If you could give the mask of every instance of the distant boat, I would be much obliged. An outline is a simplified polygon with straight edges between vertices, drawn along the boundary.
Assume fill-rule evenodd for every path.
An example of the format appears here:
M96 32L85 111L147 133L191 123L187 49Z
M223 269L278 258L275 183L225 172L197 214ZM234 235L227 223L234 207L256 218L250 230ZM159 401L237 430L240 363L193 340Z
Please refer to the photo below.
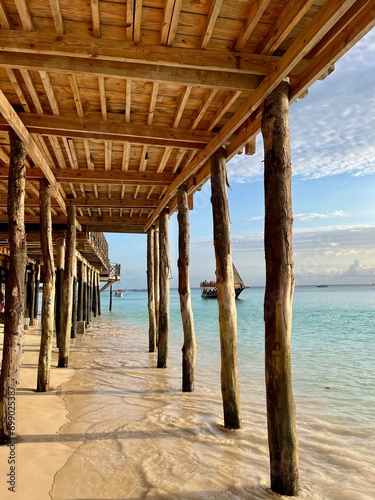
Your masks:
M200 283L201 291L201 298L217 298L217 281L209 281L205 280ZM238 298L241 293L244 289L249 288L244 282L240 276L236 268L233 263L234 290L235 292L235 297Z
M123 290L121 289L117 290L116 290L114 295L116 296L114 297L121 297L119 298L123 297Z
M325 284L321 285L315 285L319 288L325 288L329 285L323 285Z

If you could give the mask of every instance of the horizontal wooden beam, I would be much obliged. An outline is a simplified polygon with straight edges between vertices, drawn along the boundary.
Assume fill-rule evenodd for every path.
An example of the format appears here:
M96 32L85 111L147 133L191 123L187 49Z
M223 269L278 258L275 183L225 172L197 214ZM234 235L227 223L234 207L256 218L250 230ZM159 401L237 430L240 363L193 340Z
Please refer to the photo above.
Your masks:
M66 199L66 205L70 205L83 208L102 208L106 209L113 208L123 209L142 208L157 208L160 202L159 200L128 199L105 198L101 199L95 198L84 198L80 198ZM39 207L39 198L25 198L25 208L35 208ZM5 209L7 206L7 197L0 197L0 208ZM59 206L55 200L51 200L52 207Z
M97 76L121 78L137 81L150 81L162 83L189 85L235 91L250 91L256 88L264 77L251 74L240 74L223 71L198 69L180 66L172 68L165 66L114 61L63 56L53 56L34 53L18 53L1 51L0 67L11 69L19 69L60 72L71 74L89 74Z
M102 170L76 169L69 169L65 170L54 170L53 173L57 181L61 183L105 184L118 185L140 185L163 186L167 186L174 180L176 176L170 173L135 172L112 170L108 171ZM43 175L38 168L28 168L26 172L26 179L29 181L36 181L42 179ZM6 181L8 177L8 167L0 167L0 180Z
M121 208L125 209L138 208L154 208L158 207L160 200L129 199L125 199L107 198L103 199L91 198L74 198L72 199L67 199L66 204L78 207L85 208Z
M111 39L88 37L79 37L71 34L60 35L38 32L24 32L19 37L19 31L5 30L0 30L0 46L2 51L53 56L65 56L83 59L129 63L164 66L168 68L179 68L204 70L204 75L210 71L229 72L264 76L273 69L279 58L274 56L225 51L216 49L205 50L158 45L149 45L118 40L114 43Z
M118 121L118 116L114 117L115 122L109 114L107 122L101 119L101 114L92 114L88 117L83 119L73 115L57 116L26 113L19 113L20 118L30 133L76 138L83 138L101 140L136 143L190 149L201 149L213 138L214 133L196 130L181 129L169 127L152 126L129 124ZM0 130L4 130L9 126L6 120L0 116Z
M147 217L113 216L104 215L102 216L77 216L77 220L81 226L79 230L82 231L82 226L86 231L86 226L89 225L96 228L95 231L99 231L98 227L108 226L121 228L120 226L137 228L142 227L142 229L149 219ZM52 219L52 224L56 226L60 224L63 228L67 221L66 216L62 215L54 216L53 214ZM37 225L40 223L40 219L38 215L33 215L25 214L25 224L33 224ZM8 224L8 218L6 214L0 214L0 224ZM58 230L54 230L54 239L57 234L61 238L62 229ZM80 233L77 233L77 239L80 239ZM28 232L27 226L25 231Z
M137 225L117 224L113 224L109 221L101 224L87 224L84 228L88 231L98 232L123 233L144 234L144 225Z

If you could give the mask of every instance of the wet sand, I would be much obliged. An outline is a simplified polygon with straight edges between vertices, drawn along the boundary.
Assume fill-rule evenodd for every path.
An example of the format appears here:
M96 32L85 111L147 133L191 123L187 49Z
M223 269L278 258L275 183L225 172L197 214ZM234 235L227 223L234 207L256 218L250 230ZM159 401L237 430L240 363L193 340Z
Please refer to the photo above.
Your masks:
M50 498L49 492L51 491L55 475L65 464L74 451L72 447L75 443L63 444L59 430L67 421L64 400L57 395L57 388L70 379L74 371L70 368L64 369L57 368L57 348L53 349L50 390L47 394L35 392L40 339L40 328L25 330L23 355L20 385L17 391L16 402L16 444L13 450L8 446L0 446L0 496L1 500L12 499L42 500ZM16 485L15 493L8 490L8 483L11 464L7 460L12 461L15 452ZM1 325L0 335L1 357L3 342L3 325Z

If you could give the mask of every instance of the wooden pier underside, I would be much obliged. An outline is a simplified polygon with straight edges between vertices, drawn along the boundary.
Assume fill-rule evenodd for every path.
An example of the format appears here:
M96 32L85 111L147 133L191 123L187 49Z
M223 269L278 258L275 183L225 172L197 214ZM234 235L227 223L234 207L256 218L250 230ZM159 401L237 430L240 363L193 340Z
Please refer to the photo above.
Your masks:
M71 204L76 208L77 220L83 231L144 232L156 222L164 207L170 212L176 209L178 188L185 183L190 197L209 178L210 168L207 160L224 145L227 161L239 152L254 150L254 139L260 128L263 101L286 76L290 79L291 101L305 94L311 84L329 74L336 60L373 27L375 2L363 0L210 0L198 2L187 0L88 1L78 0L0 0L0 223L7 223L6 203L9 156L8 126L12 127L25 144L27 152L26 223L39 223L39 180L46 176L52 188L52 215L54 224L66 224L66 207Z

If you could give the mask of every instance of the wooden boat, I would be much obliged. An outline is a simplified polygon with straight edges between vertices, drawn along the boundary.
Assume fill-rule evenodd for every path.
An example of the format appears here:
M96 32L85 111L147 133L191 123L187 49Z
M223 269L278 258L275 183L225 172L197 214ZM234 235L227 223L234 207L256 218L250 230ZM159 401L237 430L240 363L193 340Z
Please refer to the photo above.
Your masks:
M116 296L114 297L121 297L119 298L123 297L123 290L121 289L117 290L116 290L114 295Z
M200 283L201 291L201 298L217 298L217 281L209 281L205 280ZM234 290L235 292L235 297L238 298L241 293L244 289L249 288L244 282L240 276L236 268L233 263Z

